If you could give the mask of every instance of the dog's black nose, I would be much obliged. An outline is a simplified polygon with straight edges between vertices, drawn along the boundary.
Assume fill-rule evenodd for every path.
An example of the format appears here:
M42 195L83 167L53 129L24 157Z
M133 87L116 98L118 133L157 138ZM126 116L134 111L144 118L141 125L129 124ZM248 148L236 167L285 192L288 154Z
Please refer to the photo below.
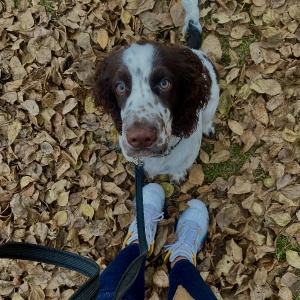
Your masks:
M134 127L127 130L126 137L129 144L133 147L139 149L144 149L151 146L157 139L157 135L156 130L151 128L138 127Z

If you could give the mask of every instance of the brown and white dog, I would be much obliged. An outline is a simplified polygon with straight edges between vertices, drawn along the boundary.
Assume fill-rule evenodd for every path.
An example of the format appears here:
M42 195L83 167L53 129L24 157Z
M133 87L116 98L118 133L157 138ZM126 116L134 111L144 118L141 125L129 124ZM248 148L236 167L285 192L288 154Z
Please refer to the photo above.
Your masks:
M191 166L198 155L203 134L210 136L214 133L214 124L212 120L219 102L219 89L216 71L212 63L201 50L197 50L201 45L202 28L199 22L198 0L182 0L186 12L185 25L182 32L187 34L187 47L171 46L150 42L138 42L117 51L113 51L96 70L94 87L95 103L112 117L119 135L119 144L126 159L131 162L134 157L138 157L143 161L145 170L150 178L158 174L169 174L172 181L178 182L185 179L187 169Z

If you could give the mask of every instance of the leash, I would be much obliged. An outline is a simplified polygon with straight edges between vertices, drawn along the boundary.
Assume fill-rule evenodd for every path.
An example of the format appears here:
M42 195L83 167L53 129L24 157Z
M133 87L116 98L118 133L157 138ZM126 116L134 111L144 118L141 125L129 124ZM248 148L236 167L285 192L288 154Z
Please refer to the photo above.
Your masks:
M88 277L88 279L68 300L89 300L96 299L99 287L99 279L100 267L93 261L77 254L62 250L50 247L27 243L15 242L7 242L7 243L0 245L0 258L28 260L36 261L70 269L80 273ZM145 259L148 252L148 248L145 231L143 203L143 196L142 192L144 176L143 164L139 159L135 159L135 168L136 176L135 180L136 188L136 211L138 235L140 252L140 256L134 260L124 273L118 285L114 298L114 300L121 300L126 292L134 282Z
M144 175L143 165L139 158L134 158L135 169L136 201L136 213L138 234L139 246L140 250L140 254L131 264L126 270L121 279L118 285L115 295L114 300L121 300L124 295L134 282L136 278L143 263L145 263L145 259L148 252L148 248L145 231L144 215L143 202L143 196L142 192Z
M17 259L35 261L54 265L73 270L82 274L90 278L68 299L71 300L85 300L94 299L97 295L99 284L99 275L100 269L98 265L93 261L77 254L57 249L50 247L27 243L15 242L7 242L7 243L0 245L0 258Z

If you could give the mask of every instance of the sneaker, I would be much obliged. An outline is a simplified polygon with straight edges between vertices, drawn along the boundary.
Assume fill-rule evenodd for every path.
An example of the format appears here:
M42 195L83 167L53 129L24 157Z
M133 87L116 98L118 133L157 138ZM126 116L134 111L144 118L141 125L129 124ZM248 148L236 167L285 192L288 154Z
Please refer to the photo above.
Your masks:
M196 254L202 249L205 238L206 237L209 223L209 218L208 211L204 203L197 199L193 199L188 202L189 207L183 212L178 221L176 228L176 232L178 236L177 241L173 244L165 246L165 250L167 254L164 260L170 259L168 260L172 263L177 257L181 256L185 257L192 263L196 266Z
M143 196L144 212L145 230L148 247L149 252L148 253L149 257L151 255L154 249L154 239L157 229L157 225L159 220L163 219L164 214L163 211L165 196L163 188L159 184L151 183L143 187ZM128 229L128 233L123 243L123 248L132 243L133 241L138 240L137 223L137 219L135 217Z

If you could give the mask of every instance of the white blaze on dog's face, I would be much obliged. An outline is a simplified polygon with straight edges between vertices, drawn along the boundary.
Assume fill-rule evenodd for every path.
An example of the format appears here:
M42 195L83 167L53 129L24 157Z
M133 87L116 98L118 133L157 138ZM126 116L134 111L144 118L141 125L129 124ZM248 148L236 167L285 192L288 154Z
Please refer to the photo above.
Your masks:
M159 55L155 50L154 46L150 44L139 45L135 44L123 51L121 58L129 73L122 71L126 78L122 79L122 74L116 85L117 95L118 100L125 101L122 105L121 115L122 123L122 137L121 141L123 148L128 156L148 156L162 154L166 151L172 131L172 126L171 113L168 107L168 103L163 103L162 94L168 93L172 88L173 80L167 69L163 71L161 68L154 65L157 60ZM127 94L126 98L121 96Z

